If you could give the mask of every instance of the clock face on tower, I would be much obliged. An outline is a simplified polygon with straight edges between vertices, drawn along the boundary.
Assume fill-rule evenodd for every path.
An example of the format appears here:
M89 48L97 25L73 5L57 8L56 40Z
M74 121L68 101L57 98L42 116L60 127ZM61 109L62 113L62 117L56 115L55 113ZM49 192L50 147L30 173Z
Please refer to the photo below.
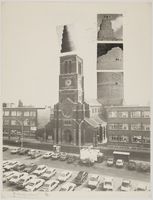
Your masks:
M70 85L71 87L72 81L71 79L70 79L66 79L65 82L65 86L69 87Z

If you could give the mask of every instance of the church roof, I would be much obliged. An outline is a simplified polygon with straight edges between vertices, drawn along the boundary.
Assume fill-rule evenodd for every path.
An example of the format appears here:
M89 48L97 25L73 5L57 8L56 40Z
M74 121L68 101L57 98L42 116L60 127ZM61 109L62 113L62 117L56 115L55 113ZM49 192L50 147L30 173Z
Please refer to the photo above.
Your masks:
M91 106L101 106L101 105L98 101L97 99L88 99L84 101L89 104Z
M99 127L100 123L102 125L106 125L106 122L101 119L100 117L96 116L95 117L89 118L85 118L85 121L90 125L95 128Z

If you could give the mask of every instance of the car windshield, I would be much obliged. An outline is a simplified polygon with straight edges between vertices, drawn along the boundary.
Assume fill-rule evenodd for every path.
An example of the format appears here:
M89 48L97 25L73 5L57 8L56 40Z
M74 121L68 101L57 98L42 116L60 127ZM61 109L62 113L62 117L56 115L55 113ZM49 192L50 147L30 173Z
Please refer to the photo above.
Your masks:
M122 182L122 186L124 187L128 187L129 185L129 183L127 182Z
M107 181L104 183L107 185L111 185L111 182Z
M90 180L93 181L97 181L97 177L91 177Z
M24 182L26 180L24 179L20 179L19 182Z
M15 175L16 176L14 176L11 178L17 179L19 177Z
M11 163L8 165L14 165L16 163Z
M108 161L112 161L114 160L110 158L109 160L108 158Z
M35 184L31 182L32 183L27 184L30 186L33 186Z
M61 188L60 191L66 191L66 188Z
M61 173L61 177L65 177L67 175L65 173Z
M51 173L51 171L47 171L44 173L49 174Z
M44 168L42 167L38 167L37 170L42 170Z
M44 184L44 187L49 187L49 184Z
M78 173L77 178L81 178L83 174L83 172L79 172L79 175Z

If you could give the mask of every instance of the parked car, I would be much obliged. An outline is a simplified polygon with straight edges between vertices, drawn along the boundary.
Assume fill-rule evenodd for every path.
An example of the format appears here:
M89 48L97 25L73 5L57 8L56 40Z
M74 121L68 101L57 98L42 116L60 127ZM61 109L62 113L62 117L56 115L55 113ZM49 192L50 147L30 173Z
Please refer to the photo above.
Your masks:
M121 185L120 190L123 191L129 192L131 189L131 181L129 180L124 180L126 179L122 180L122 181Z
M12 169L20 163L19 161L11 161L10 163L4 166L4 168L7 172L8 171Z
M59 184L60 182L57 180L50 180L48 181L44 184L42 188L41 187L39 191L49 192L54 190Z
M61 161L65 161L67 158L67 153L66 152L62 152L60 155L60 159Z
M32 172L35 170L36 170L37 166L37 164L31 163L30 165L24 168L23 172L31 173Z
M4 183L12 177L16 172L14 171L7 171L9 172L4 172L3 175L3 183Z
M3 167L4 167L9 164L12 163L12 160L6 160L4 161L3 162Z
M67 159L67 163L69 163L69 164L74 162L75 160L74 156L70 155Z
M60 153L56 153L58 152L54 153L53 153L51 157L53 161L54 160L58 160L60 157Z
M56 169L54 168L48 168L50 169L46 169L48 170L39 177L43 179L45 180L48 180L56 174Z
M18 171L22 171L26 166L26 164L22 163L17 164L14 168L13 166L13 170Z
M26 155L27 154L29 150L24 148L21 148L18 153L20 155Z
M125 167L124 166L124 163L122 159L117 159L116 162L116 167L121 168Z
M74 191L76 187L76 184L68 182L69 183L65 183L64 186L63 184L59 191Z
M150 163L144 162L140 163L139 163L137 167L137 170L140 172L150 172Z
M37 151L34 149L30 149L28 152L28 156L30 156Z
M36 168L37 169L33 171L32 174L39 176L43 174L43 173L47 171L47 167L44 165L40 165Z
M52 157L53 153L53 151L49 152L48 152L43 155L43 158L47 159Z
M62 173L58 176L58 180L61 182L64 182L68 180L72 175L72 172L70 171L65 171L61 172Z
M102 190L105 191L113 191L113 178L112 178L106 177L108 178L104 178L102 186Z
M135 190L136 191L146 191L147 190L147 186L143 184L138 184Z
M136 170L136 162L131 160L132 161L129 161L127 166L128 170Z
M92 189L95 189L98 185L100 181L100 176L95 174L92 174L89 179L88 183L88 187Z
M27 191L31 192L39 189L45 182L45 180L36 178L37 179L33 179L30 181L29 182L25 187L24 190Z
M37 176L33 175L26 175L28 176L24 176L18 180L16 188L17 187L19 189L23 189L31 180L37 178Z
M22 173L18 172L12 176L9 180L9 184L16 184L19 180L21 177L29 175L26 173Z
M20 149L21 148L16 148L11 150L11 154L15 154L19 153Z
M3 146L3 152L8 150L8 147Z
M107 161L107 166L113 166L114 164L114 159L112 158L108 158Z
M31 154L31 159L34 159L39 157L43 154L40 153L40 151L37 151Z
M88 173L84 171L80 171L74 179L73 183L77 184L75 185L81 185L86 179L87 181Z
M93 191L90 189L92 188L84 187L83 188L82 187L80 191L85 192Z

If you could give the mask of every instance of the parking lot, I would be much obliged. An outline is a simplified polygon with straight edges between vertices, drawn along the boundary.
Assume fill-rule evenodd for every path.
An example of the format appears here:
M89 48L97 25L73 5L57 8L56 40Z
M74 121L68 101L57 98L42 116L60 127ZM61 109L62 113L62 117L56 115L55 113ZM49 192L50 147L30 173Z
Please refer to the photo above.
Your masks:
M41 156L37 158L33 159L32 159L26 155L11 154L10 152L10 148L12 149L14 147L11 147L6 151L3 152L3 160L12 160L19 161L27 165L31 163L32 162L37 164L38 165L45 165L50 168L56 168L57 172L51 179L57 179L60 174L63 170L67 170L72 172L72 176L66 181L68 182L72 182L78 173L78 172L83 170L84 171L88 172L88 178L84 183L77 187L76 187L75 191L80 191L84 188L88 188L88 181L92 173L93 174L98 174L100 177L100 181L98 185L95 190L96 191L102 191L102 180L106 177L112 177L113 179L113 189L114 191L118 191L121 185L123 179L127 179L131 181L131 190L134 191L139 183L141 183L145 186L149 187L150 178L150 174L137 172L138 171L130 171L125 168L123 168L119 169L114 166L108 168L105 162L105 161L101 163L97 163L93 166L91 167L81 166L75 162L70 164L69 165L66 161L54 160L50 159L52 158L46 159L45 159ZM3 190L6 191L17 191L15 184L10 186L7 181L6 183L3 183ZM65 183L62 183L58 185L58 187L53 191L59 191L62 186ZM42 156L45 152L46 151L41 151Z

